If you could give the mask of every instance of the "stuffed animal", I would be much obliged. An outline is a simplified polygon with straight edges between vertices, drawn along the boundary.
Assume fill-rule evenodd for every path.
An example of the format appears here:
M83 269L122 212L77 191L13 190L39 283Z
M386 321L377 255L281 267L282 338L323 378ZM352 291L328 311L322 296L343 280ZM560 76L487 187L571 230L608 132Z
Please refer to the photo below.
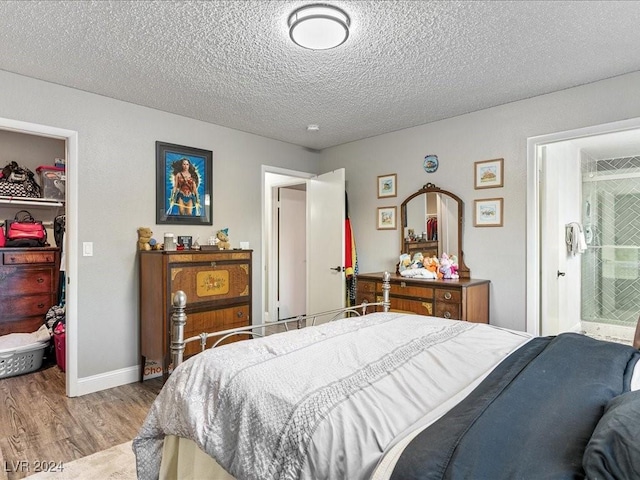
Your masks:
M216 234L216 237L218 240L217 244L219 248L220 249L225 250L229 250L231 247L228 236L228 228L227 228L219 230Z
M428 271L432 272L434 276L433 278L439 279L443 278L443 274L440 270L440 263L436 256L432 256L434 257L429 257L425 259L424 263L425 267Z
M138 250L151 250L152 248L150 244L150 241L152 237L153 233L149 227L141 227L137 229L138 237L138 243L137 241Z
M459 278L458 269L458 260L456 255L452 255L451 254L450 259L452 263L451 268L452 275L456 275L455 276L451 278Z
M420 252L416 252L418 253L414 253L412 260L411 267L412 268L416 269L417 268L422 268L424 267L423 263L424 259L424 255Z
M411 257L410 255L405 253L406 254L401 254L399 258L399 263L398 268L399 272L401 272L409 268L411 264Z
M458 279L458 274L454 270L452 266L453 262L446 253L443 253L440 262L440 271L443 275L443 279Z

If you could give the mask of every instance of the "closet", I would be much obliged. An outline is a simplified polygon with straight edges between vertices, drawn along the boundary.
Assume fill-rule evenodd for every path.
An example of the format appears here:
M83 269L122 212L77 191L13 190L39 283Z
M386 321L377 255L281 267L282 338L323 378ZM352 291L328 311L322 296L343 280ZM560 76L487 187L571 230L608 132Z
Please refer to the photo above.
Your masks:
M49 247L11 248L0 248L0 302L4 305L0 309L0 335L11 333L31 333L41 326L50 307L59 303L61 299L61 278L62 250L54 238L54 219L59 215L65 214L65 198L59 195L56 199L0 196L0 224L12 219L22 210L27 210L37 221L42 221L46 228ZM0 169L13 161L35 173L38 183L42 186L37 170L40 166L54 166L56 158L66 159L66 143L64 139L48 137L9 130L0 129Z

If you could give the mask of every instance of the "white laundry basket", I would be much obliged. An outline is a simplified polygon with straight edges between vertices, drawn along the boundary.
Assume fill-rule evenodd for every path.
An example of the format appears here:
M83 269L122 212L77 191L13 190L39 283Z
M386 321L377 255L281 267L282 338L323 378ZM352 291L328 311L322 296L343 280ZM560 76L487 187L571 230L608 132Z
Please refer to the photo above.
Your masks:
M40 368L42 364L44 351L49 342L37 342L25 346L4 350L0 350L0 379L12 376L28 373L36 370Z

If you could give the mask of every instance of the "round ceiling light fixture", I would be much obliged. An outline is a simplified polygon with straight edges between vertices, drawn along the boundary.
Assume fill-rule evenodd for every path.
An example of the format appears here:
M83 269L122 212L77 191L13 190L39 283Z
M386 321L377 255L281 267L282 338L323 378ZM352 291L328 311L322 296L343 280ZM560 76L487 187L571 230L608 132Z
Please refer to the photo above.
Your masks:
M324 50L334 48L345 42L349 35L350 18L345 12L334 6L323 4L312 4L299 8L290 15L288 21L290 37L299 46L313 50Z

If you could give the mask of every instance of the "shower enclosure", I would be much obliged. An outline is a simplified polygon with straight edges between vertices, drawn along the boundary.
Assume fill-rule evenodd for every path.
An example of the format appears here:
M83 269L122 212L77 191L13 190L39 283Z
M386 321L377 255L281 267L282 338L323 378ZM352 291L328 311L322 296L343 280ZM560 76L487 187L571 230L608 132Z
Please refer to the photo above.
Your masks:
M582 328L586 333L612 339L628 338L630 328L634 327L640 313L640 156L597 160L583 154L581 163L582 175L582 224L588 249L582 254L581 269L581 308Z

